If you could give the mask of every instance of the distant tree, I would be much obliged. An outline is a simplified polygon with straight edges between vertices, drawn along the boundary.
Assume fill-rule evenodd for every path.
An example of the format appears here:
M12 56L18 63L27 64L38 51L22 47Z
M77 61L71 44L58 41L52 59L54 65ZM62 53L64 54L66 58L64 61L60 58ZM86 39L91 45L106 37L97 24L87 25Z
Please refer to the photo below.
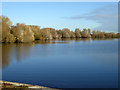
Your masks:
M2 17L0 15L0 42L2 42Z
M114 38L116 37L116 34L113 32L111 32L111 37Z
M116 36L116 38L120 38L120 33L117 33Z
M94 29L92 32L92 38L96 38L96 31Z
M9 18L4 16L0 16L0 24L2 27L1 32L0 30L0 34L3 34L1 35L2 37L1 41L4 42L15 42L16 39L15 39L14 35L11 34L11 29L12 23Z
M63 34L62 30L56 30L56 31L58 35L58 39L59 39L63 38Z
M105 38L115 38L116 36L117 35L113 32L109 33L105 33Z
M92 29L88 28L88 33L87 37L90 38L91 38L91 30Z
M76 28L75 31L76 38L80 38L81 36L79 28Z
M24 24L17 23L16 26L12 26L12 32L13 34L16 38L16 42L23 42L23 30Z
M16 38L16 42L30 42L34 41L34 34L30 27L22 23L23 24L17 23L17 25L13 27L12 28L12 32L13 34Z
M88 28L88 34L91 34L91 30L92 29Z
M76 36L74 32L72 31L70 31L70 36L71 38L75 38Z
M50 27L50 32L52 36L53 39L58 39L58 35L55 29L51 28Z
M99 29L96 33L96 38L104 38L105 37L103 31L102 33Z
M32 31L30 27L25 25L24 32L23 36L24 34L23 38L24 36L23 41L24 42L31 42L35 40L33 31Z
M86 27L84 30L83 28L82 34L82 38L87 38L88 36Z
M64 36L61 37L66 38L70 38L71 37L70 34L70 30L66 28L65 27L62 31L62 35Z
M35 40L49 40L54 39L69 38L73 38L71 39L78 38L92 38L90 37L95 38L120 38L120 33L115 34L114 32L107 33L103 32L102 32L99 30L95 31L94 29L92 32L91 34L91 30L90 28L86 29L86 28L81 31L80 31L78 27L77 29L76 27L75 32L71 31L69 30L71 29L65 28L61 30L56 30L53 28L42 28L41 30L40 26L34 25L26 25L22 23L18 23L14 26L13 27L12 23L9 18L4 16L0 16L0 38L1 36L0 41L3 42L31 42Z
M52 36L51 32L50 34L50 29L48 28L42 28L44 29L40 29L40 40L48 40L53 39Z
M34 34L35 40L40 40L40 26L32 25L30 25L31 29L32 30Z

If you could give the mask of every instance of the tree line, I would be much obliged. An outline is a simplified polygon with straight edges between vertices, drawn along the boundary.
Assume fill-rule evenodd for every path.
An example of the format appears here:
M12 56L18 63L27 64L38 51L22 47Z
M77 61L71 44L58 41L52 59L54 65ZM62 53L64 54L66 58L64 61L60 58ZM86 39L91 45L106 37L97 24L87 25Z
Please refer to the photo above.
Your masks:
M16 25L12 25L12 23L9 18L4 16L0 16L0 27L3 29L0 29L0 34L2 37L0 40L0 42L15 42L19 43L22 42L32 42L36 40L50 40L54 39L71 38L120 38L120 33L117 33L117 34L113 32L108 33L104 32L102 32L99 30L93 30L92 33L90 28L86 29L86 28L81 31L79 28L76 28L74 32L67 28L65 28L61 30L56 30L53 28L40 28L40 26L34 25L28 25L21 23L17 23Z

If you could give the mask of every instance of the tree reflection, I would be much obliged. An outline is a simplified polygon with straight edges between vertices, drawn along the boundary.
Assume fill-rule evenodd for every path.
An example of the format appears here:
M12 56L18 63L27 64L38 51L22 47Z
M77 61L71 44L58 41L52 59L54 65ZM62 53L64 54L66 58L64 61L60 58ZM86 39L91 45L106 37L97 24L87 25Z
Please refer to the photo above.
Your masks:
M10 63L11 61L15 59L19 62L22 60L26 60L26 58L27 58L31 55L32 51L32 46L33 48L34 44L53 44L58 43L60 42L50 41L35 41L37 42L29 43L4 43L0 44L2 45L1 52L2 50L2 54L1 53L0 55L2 55L0 58L1 58L2 65L0 65L4 68L7 67ZM60 43L64 43L66 42L62 42ZM44 49L45 51L45 48Z
M28 57L31 52L32 48L34 45L34 43L17 43L16 46L16 51L15 49L16 53L16 58L19 62L20 61L23 59L23 60Z
M80 42L82 41L83 42L94 40L106 40L105 38L103 39L98 39L84 38L80 38L74 39L76 38L69 39L65 38L67 39L57 40L53 40L41 41L39 40L32 43L2 43L0 47L1 47L0 51L1 49L0 56L1 54L0 58L2 59L0 59L2 63L2 66L3 68L8 66L9 65L11 61L16 60L19 62L22 60L27 60L25 59L27 58L31 58L29 57L33 55L31 54L34 54L34 50L39 52L36 54L38 55L42 55L40 56L47 55L48 55L48 50L49 52L50 47L48 47L48 44L57 44L61 43L62 45L62 43L67 44L71 42L71 41ZM33 50L34 45L38 44L42 46L37 46L38 50L35 50L35 47ZM114 40L113 38L112 40ZM27 59L28 60L30 59Z
M92 40L115 40L115 38L92 38Z
M76 42L77 42L84 41L82 42L90 41L92 39L90 38L76 38Z
M11 62L12 52L13 54L12 50L13 52L13 47L16 45L13 43L9 44L8 42L7 44L3 43L2 46L2 67L4 67L9 66L7 65Z
M14 60L15 57L17 61L21 61L23 58L23 60L27 57L28 57L34 44L32 43L21 43L17 44L13 43L3 43L2 46L2 66L3 68L8 66L12 60Z

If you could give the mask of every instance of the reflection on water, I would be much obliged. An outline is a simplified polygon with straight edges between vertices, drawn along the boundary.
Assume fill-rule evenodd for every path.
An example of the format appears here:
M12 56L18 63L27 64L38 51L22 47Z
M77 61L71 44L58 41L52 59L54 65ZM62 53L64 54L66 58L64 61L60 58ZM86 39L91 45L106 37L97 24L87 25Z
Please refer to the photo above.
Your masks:
M0 80L2 80L2 45L0 43ZM1 82L0 84L1 86Z
M32 48L34 44L32 43L21 43L17 44L13 43L3 43L2 46L2 64L3 68L9 65L12 60L12 59L14 55L14 59L15 57L17 61L19 61L23 58L29 57L29 53L30 53Z
M14 59L15 57L18 62L22 59L25 60L23 59L29 57L30 52L31 54L32 46L33 48L35 44L44 44L42 45L47 44L52 44L61 43L68 44L70 40L71 41L75 41L74 40L77 42L84 41L84 42L92 40L89 38L82 38L84 39L79 38L75 39L76 38L68 39L70 38L67 38L59 40L43 41L45 40L41 41L40 40L30 43L16 43L18 44L14 43L3 43L2 46L2 54L1 53L0 55L2 55L2 65L3 68L9 65L12 59L12 58L10 57L15 56ZM102 40L104 39L100 39L98 40ZM43 49L46 50L46 48Z
M14 46L14 44L2 44L2 66L4 67L8 65L10 63L11 59L12 49Z
M96 88L100 87L105 88L113 88L117 87L117 56L117 48L118 50L117 43L117 39L89 39L86 38L82 39L63 39L59 40L43 41L36 41L32 43L3 43L2 46L2 58L3 76L3 80L13 81L31 84L35 84L52 87L61 88L86 88L84 87L92 88Z

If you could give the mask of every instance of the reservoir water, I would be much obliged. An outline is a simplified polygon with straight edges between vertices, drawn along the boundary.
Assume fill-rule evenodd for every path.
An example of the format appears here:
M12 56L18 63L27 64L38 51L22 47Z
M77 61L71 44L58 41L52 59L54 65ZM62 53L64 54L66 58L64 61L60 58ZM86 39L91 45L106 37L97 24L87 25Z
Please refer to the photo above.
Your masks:
M63 40L42 41L38 41L31 43L3 43L2 46L2 80L9 81L24 83L29 84L38 85L57 88L117 88L118 86L118 39L105 39L101 40L95 39L96 40L88 39L80 39L74 40L67 39Z

